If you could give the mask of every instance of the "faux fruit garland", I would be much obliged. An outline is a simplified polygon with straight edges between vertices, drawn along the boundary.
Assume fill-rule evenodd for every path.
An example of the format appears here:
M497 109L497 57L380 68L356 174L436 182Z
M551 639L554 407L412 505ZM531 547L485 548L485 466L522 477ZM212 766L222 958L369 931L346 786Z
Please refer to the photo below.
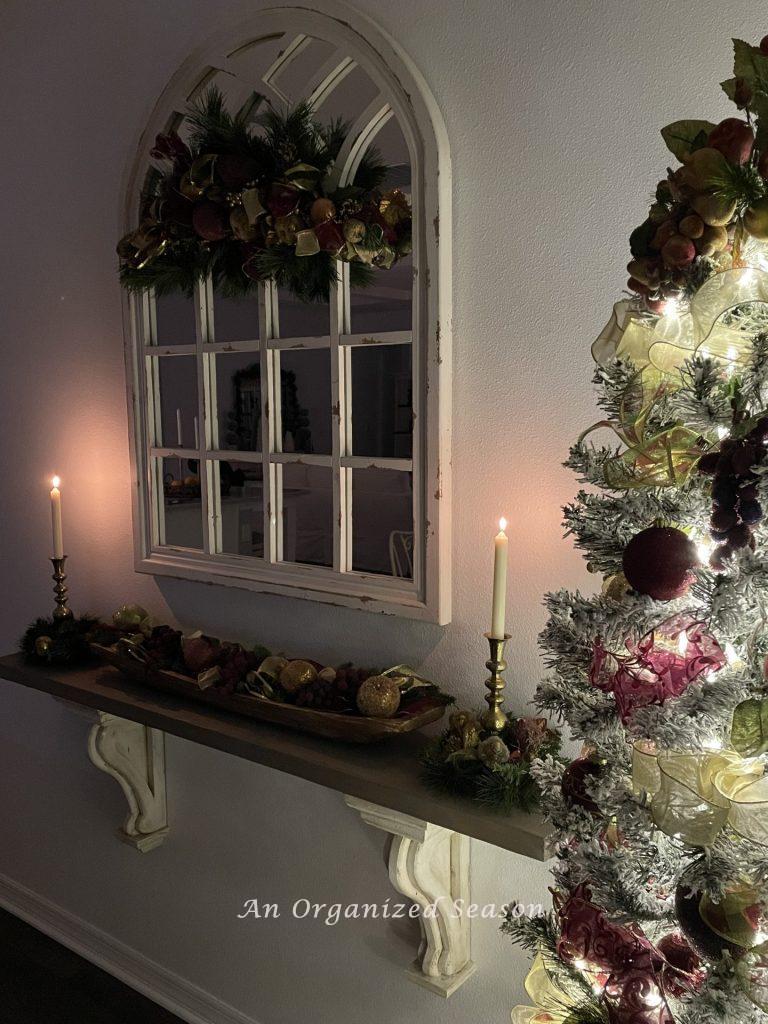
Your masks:
M667 177L658 183L648 217L630 236L629 288L639 296L651 313L663 313L669 300L690 297L712 274L745 265L745 251L755 243L768 243L768 35L756 46L734 39L734 77L722 83L722 88L744 116L730 117L717 124L702 120L680 120L661 130L665 143L682 165L668 171Z
M436 686L405 666L397 666L384 672L345 665L335 668L306 659L290 659L272 654L262 646L247 648L239 643L224 641L197 632L187 635L167 625L153 626L147 612L139 605L126 605L114 613L112 626L102 624L94 636L95 642L107 643L122 640L131 643L135 654L151 669L172 671L186 677L201 690L211 689L225 696L236 694L257 696L315 710L379 718L415 715L428 708L451 703L452 699Z
M375 268L388 268L411 251L411 208L407 196L398 189L381 190L389 172L376 151L368 149L351 184L339 188L334 176L335 163L350 127L339 120L323 126L314 120L311 106L302 104L283 114L270 109L254 118L253 111L264 99L256 93L234 116L226 110L221 92L212 87L201 101L189 107L186 122L191 128L188 143L173 132L158 136L150 155L161 165L150 176L141 197L140 224L118 242L121 281L130 291L153 289L157 295L178 291L192 295L194 284L211 274L214 286L227 296L242 296L255 289L258 282L273 279L305 302L327 300L331 283L337 279L337 260L349 263L351 284L360 288L372 283Z

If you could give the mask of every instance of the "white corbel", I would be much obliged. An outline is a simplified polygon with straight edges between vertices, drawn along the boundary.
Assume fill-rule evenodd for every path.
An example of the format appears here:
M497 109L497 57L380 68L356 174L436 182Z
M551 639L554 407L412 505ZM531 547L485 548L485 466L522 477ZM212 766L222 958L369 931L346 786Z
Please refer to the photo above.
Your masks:
M160 845L168 834L165 765L165 737L163 732L98 710L96 721L89 734L88 749L91 762L118 782L128 802L129 812L122 827L116 831L119 838L142 852L146 852Z
M445 997L451 996L474 972L475 966L470 957L470 919L461 909L469 906L469 838L450 830L354 797L345 796L346 804L360 813L365 822L390 834L392 838L388 861L389 877L396 890L419 906L422 940L414 965L406 972L412 980Z

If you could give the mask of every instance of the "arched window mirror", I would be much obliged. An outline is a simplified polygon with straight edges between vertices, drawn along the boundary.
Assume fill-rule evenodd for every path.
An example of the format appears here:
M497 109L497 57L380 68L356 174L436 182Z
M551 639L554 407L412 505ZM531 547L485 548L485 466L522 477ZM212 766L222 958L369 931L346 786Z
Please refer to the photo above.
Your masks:
M155 134L173 128L184 138L187 104L214 84L235 110L255 91L280 110L307 99L321 122L340 118L350 126L334 169L340 184L352 183L362 156L375 145L391 169L386 187L396 186L412 196L413 254L377 274L372 287L351 288L347 264L339 263L339 278L327 303L306 304L267 281L248 299L227 299L203 282L192 300L179 293L157 298L147 293L126 298L127 346L136 488L135 531L138 570L446 622L450 616L450 168L443 125L421 78L407 59L366 20L327 0L322 12L296 8L262 9L248 26L217 39L189 59L165 90L140 141L127 186L126 226L136 222L138 195L150 169L148 155Z

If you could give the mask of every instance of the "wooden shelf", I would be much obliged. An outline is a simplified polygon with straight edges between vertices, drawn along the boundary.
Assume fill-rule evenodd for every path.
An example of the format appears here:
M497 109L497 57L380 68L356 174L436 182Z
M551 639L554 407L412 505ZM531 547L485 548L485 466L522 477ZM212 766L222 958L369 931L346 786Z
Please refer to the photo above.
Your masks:
M547 828L538 816L519 813L505 815L433 792L418 777L418 755L427 740L411 734L386 743L360 746L338 744L203 706L129 682L113 667L65 670L32 665L19 655L0 657L0 678L153 728L164 732L281 771L340 792L418 818L536 860L546 860L545 841Z

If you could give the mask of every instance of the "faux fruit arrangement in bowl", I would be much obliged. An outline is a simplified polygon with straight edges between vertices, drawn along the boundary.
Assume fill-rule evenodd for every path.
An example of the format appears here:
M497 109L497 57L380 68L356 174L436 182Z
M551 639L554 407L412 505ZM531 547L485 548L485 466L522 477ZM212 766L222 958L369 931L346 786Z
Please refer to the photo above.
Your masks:
M348 663L333 668L309 659L294 659L272 654L263 646L248 648L239 643L224 641L197 632L187 635L167 625L152 626L148 614L138 605L125 606L114 614L113 623L92 647L95 653L136 681L241 714L336 739L366 743L419 728L442 717L451 697L407 666L399 665L384 671L356 667Z

